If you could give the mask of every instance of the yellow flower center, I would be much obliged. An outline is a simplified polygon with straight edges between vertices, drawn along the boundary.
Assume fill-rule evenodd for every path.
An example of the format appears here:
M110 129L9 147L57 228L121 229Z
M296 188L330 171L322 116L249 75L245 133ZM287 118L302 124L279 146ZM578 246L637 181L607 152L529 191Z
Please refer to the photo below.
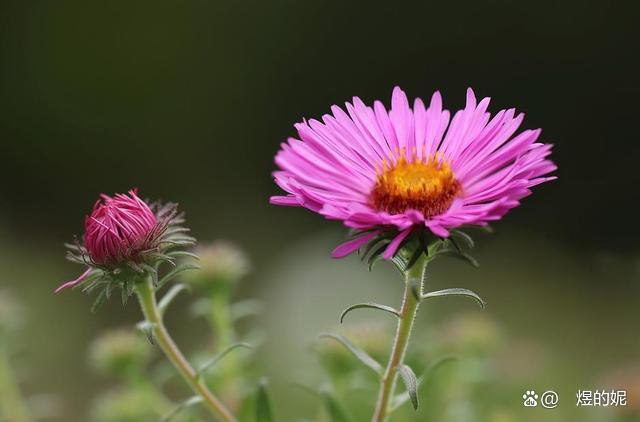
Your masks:
M433 156L424 161L414 158L409 162L403 156L393 165L384 164L371 193L371 200L374 207L378 210L385 211L391 214L399 214L410 209L421 211L425 217L431 217L445 212L451 205L453 201L461 192L461 185L456 179L449 165L445 162Z

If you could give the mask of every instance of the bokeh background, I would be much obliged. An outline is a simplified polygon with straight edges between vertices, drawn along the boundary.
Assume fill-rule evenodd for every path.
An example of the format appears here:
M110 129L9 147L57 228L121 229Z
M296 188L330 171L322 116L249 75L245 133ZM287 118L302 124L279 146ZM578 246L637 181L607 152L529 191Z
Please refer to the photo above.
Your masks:
M104 329L134 324L141 316L133 301L124 310L117 300L91 315L90 300L77 292L51 293L60 282L74 277L80 269L64 260L64 242L81 233L83 219L100 192L114 193L138 186L145 197L177 201L187 213L194 235L203 240L232 239L251 256L253 272L237 290L237 297L263 300L265 316L256 322L267 338L255 357L272 382L276 412L282 420L311 420L317 412L316 399L291 387L292 382L318 386L327 379L311 346L318 332L336 329L339 311L353 302L371 300L396 305L401 293L396 274L381 265L371 273L355 258L333 261L328 254L346 230L304 210L268 206L268 197L278 192L270 177L278 144L294 133L293 122L320 115L357 94L367 102L381 98L388 105L392 86L401 85L411 97L428 97L438 88L449 110L463 106L465 87L472 86L479 97L492 96L492 111L514 106L526 113L525 128L543 127L543 140L554 143L559 180L541 187L495 227L496 234L477 236L480 270L462 268L460 262L439 262L433 269L433 287L472 287L490 303L486 312L475 312L474 303L449 299L427 304L421 313L415 347L431 347L425 357L447 344L447 333L478 333L488 326L490 345L480 351L453 347L457 354L473 353L483 370L463 367L422 400L422 409L437 408L444 412L433 420L622 420L633 414L575 408L576 390L604 388L608 381L630 391L639 389L640 231L637 224L640 143L638 137L638 8L636 3L591 1L358 3L354 2L116 1L4 1L0 5L0 282L25 308L25 322L12 345L14 363L26 395L51 404L59 421L86 421L92 398L110 386L110 379L96 375L87 362L87 345ZM192 298L185 296L174 310L168 325L188 351L202 341L204 326L183 310ZM527 389L558 391L561 403L556 410L523 409L521 395ZM345 324L389 323L384 315L363 311ZM424 420L428 416L404 412L399 420Z

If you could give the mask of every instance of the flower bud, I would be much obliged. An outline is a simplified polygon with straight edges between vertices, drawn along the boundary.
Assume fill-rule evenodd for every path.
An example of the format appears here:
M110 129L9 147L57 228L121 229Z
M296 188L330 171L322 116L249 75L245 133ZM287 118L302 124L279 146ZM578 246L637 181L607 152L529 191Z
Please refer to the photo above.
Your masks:
M68 246L69 250L67 256L69 260L87 266L86 270L77 278L58 287L55 292L82 284L86 292L99 290L93 310L97 308L109 298L114 288L123 288L123 302L131 295L136 284L141 280L150 278L156 283L159 279L158 274L161 263L170 263L175 267L175 256L181 252L174 249L193 245L195 239L187 235L188 229L180 226L184 219L177 212L177 205L171 203L163 205L156 203L149 205L138 197L136 188L125 194L117 194L112 197L103 194L95 204L91 213L85 220L85 232L81 241Z
M223 290L227 290L238 281L242 278L247 275L250 270L250 264L248 258L244 252L233 244L226 241L216 241L211 243L197 246L194 251L199 258L200 269L195 271L191 271L185 275L185 281L207 289Z
M96 202L92 212L85 220L84 245L90 258L95 264L107 266L114 265L127 260L137 260L142 252L157 248L157 222L156 217L148 205L138 197L136 190L131 190L128 195L124 194L117 194L113 197L102 194L101 199Z

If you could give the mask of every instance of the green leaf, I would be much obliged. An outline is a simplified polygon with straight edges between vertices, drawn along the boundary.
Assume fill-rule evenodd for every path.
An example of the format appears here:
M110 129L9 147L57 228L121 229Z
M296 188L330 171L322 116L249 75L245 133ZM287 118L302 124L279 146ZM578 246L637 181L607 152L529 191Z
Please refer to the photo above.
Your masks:
M110 284L106 284L106 285L100 292L96 298L91 308L92 313L97 311L109 298L111 291L111 286Z
M470 297L476 300L480 306L484 309L486 307L486 303L479 295L472 291L467 289L461 288L451 288L442 290L425 293L427 294L422 295L421 299L426 299L434 297L447 296L465 296Z
M345 309L340 316L340 323L343 323L344 317L351 311L355 309L366 308L376 309L384 311L392 314L399 318L401 314L397 310L389 306L379 304L371 302L365 303L360 303L352 305Z
M171 251L166 253L166 255L172 258L185 257L191 258L195 260L200 260L199 256L194 253L186 251L180 250L174 250L176 251Z
M260 380L258 387L256 401L256 422L274 422L272 407L267 391L267 382L264 378Z
M184 401L177 406L172 410L160 419L161 422L168 422L172 419L182 411L186 409L200 404L204 399L200 396L193 396L188 399Z
M184 290L188 290L189 288L186 284L181 283L175 285L171 287L167 293L163 296L158 305L158 308L161 315L165 313L167 308L175 298L178 294Z
M332 422L349 422L350 419L343 408L331 392L327 389L323 389L320 393L324 407L329 417Z
M154 339L153 330L155 326L154 324L147 321L142 321L138 323L137 322L136 327L137 329L144 333L148 340L150 344L154 345L155 343Z
M243 318L252 316L259 315L263 308L263 304L258 300L250 299L237 302L231 305L230 311L232 320L236 321Z
M444 364L453 361L457 359L451 356L447 356L437 360L428 367L416 381L417 385L416 390L419 391L422 386L428 381L433 373ZM410 395L408 390L404 392L395 396L392 401L390 411L393 412L405 403L411 399Z
M396 254L391 260L394 265L399 272L404 275L407 269L406 266L406 261L399 255L401 254Z
M199 269L200 266L193 264L181 264L176 267L163 276L156 284L156 288L158 289L181 273L185 271Z
M451 233L451 237L456 239L462 242L466 247L466 248L471 249L475 246L475 243L471 237L466 233L460 230L451 230L450 235Z
M361 260L363 260L367 259L368 255L373 251L376 246L382 246L381 242L385 245L389 244L389 240L385 238L381 237L377 237L369 241L369 242L364 248L360 248L359 251L360 256L361 254Z
M368 260L368 267L369 271L371 271L373 267L382 257L384 250L387 248L388 244L386 243L378 247L369 255Z
M243 347L248 349L253 350L253 346L247 343L236 343L229 346L216 355L212 358L206 362L197 370L196 375L197 379L201 377L206 371L212 367L228 354L232 351L238 348L242 348Z
M418 410L418 397L417 393L418 383L417 378L415 374L412 369L408 366L403 364L398 369L400 376L403 381L412 404L414 410Z
M374 359L363 350L356 346L343 336L341 335L329 333L324 333L319 336L319 338L326 338L335 340L341 344L358 359L358 360L378 374L380 375L383 373L383 369L381 365Z
M424 252L420 247L419 247L415 249L415 250L408 261L405 267L407 271L413 267L413 266Z
M468 253L452 249L443 249L429 256L430 260L439 256L450 256L462 260L466 262L475 268L479 268L479 263L470 255Z

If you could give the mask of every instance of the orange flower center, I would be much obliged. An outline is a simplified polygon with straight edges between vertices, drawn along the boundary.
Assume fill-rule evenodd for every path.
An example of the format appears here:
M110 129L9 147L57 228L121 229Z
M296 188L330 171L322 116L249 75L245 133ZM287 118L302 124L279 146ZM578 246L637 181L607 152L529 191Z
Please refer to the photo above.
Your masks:
M410 209L421 211L425 217L431 217L445 212L451 205L453 201L461 192L461 184L456 180L449 164L433 156L426 160L419 160L415 158L408 162L403 156L393 165L384 164L371 193L371 200L374 207L378 210L385 211L391 214L399 214Z

